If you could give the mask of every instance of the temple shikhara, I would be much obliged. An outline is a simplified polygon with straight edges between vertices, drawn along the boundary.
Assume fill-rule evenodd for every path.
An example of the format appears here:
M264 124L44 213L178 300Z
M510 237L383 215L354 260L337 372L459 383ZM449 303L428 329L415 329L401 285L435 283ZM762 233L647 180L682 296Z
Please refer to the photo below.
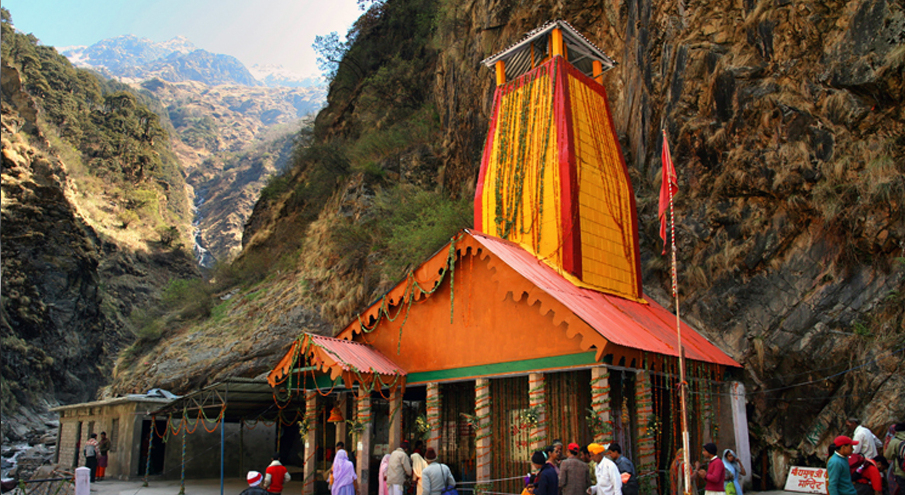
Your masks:
M558 440L583 444L618 442L637 468L643 494L668 491L670 465L682 444L678 394L679 362L676 316L644 294L640 266L638 222L633 189L617 138L603 79L615 62L567 23L557 20L530 32L520 41L483 61L496 81L494 103L475 196L474 228L457 233L443 249L424 261L402 281L331 337L301 334L266 380L233 380L211 386L147 414L141 436L181 435L183 468L187 451L211 447L186 445L187 417L220 421L220 448L241 454L224 456L225 471L237 475L250 467L245 434L257 441L256 451L277 452L304 482L303 495L326 492L326 474L335 444L342 441L355 460L363 493L376 493L380 459L406 440L434 448L459 482L459 492L521 493L532 451ZM740 365L684 322L681 330L687 373L691 446L695 454L706 441L734 449L751 472L743 385L736 380ZM154 451L162 466L178 462L178 441L162 445L148 441L142 458L135 446L135 465L149 473ZM78 432L92 409L68 410L62 423L79 421Z

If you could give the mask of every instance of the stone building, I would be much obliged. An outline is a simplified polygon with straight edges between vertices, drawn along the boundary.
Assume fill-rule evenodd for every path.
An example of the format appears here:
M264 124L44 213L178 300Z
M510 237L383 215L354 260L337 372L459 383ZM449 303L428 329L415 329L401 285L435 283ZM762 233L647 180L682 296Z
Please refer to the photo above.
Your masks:
M152 420L148 413L161 407L170 402L169 398L135 395L105 400L57 407L51 410L59 414L60 428L58 436L57 463L62 468L73 468L86 465L82 448L93 433L106 432L111 442L106 477L120 479L126 479L143 475L147 462L147 449L146 444ZM163 468L163 455L162 442L152 446L151 473Z

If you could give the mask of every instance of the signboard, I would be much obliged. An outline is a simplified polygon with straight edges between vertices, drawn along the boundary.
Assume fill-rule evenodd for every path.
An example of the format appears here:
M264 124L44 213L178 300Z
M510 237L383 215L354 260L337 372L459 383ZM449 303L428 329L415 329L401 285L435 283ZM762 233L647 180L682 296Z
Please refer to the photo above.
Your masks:
M792 466L784 488L785 491L820 494L827 494L827 479L828 477L826 468L813 468Z

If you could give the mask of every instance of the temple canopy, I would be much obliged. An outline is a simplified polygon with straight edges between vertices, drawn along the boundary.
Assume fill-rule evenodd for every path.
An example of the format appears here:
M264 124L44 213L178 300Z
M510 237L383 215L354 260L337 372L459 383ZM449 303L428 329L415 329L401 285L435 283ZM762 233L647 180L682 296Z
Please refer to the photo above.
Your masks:
M555 20L547 23L529 32L519 41L507 48L483 60L482 64L492 69L498 62L504 62L506 80L511 80L529 71L549 58L553 49L550 35L555 30L559 30L567 61L588 77L594 77L614 67L617 63L602 50L573 28L569 23L562 20ZM596 72L594 66L595 61L600 63L600 67Z
M392 390L399 386L404 388L406 372L385 356L366 344L307 333L303 333L292 345L281 361L268 376L268 382L275 387L287 381L291 382L293 374L297 375L296 387L303 386L307 381L305 374L310 374L310 384L316 383L316 374L327 374L332 384L341 378L346 387L351 389L354 382L358 382L362 386L370 389L387 387Z

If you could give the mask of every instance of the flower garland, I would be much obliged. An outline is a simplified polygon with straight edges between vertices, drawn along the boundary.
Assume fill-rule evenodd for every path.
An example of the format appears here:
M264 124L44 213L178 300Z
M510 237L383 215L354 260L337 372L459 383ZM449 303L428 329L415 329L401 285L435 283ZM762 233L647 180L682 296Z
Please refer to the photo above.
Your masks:
M545 390L544 378L541 374L538 378L529 378L529 408L526 413L535 415L534 424L529 425L534 434L530 434L528 439L529 445L541 445L546 439Z
M606 413L608 418L612 416L610 401L610 387L609 382L610 374L608 368L604 368L604 372L599 376L591 380L591 408L588 409L588 422L590 431L593 437L596 442L605 442L608 437L614 431L614 422L610 419L605 420L600 417Z

